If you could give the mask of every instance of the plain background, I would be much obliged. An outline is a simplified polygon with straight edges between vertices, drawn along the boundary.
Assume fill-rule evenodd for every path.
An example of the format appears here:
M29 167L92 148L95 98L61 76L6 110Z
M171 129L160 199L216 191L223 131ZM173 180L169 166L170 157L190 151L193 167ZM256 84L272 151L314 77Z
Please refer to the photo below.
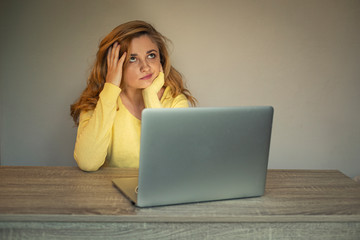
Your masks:
M173 65L184 74L188 87L199 102L199 106L226 106L273 105L275 111L269 168L294 169L339 169L352 178L360 173L360 0L249 0L195 1L191 0L171 1L59 0L0 0L0 7L0 68L1 90L0 141L1 165L74 166L73 151L77 131L69 114L69 107L79 96L84 87L100 41L115 27L124 22L137 19L148 21L172 41L170 48Z

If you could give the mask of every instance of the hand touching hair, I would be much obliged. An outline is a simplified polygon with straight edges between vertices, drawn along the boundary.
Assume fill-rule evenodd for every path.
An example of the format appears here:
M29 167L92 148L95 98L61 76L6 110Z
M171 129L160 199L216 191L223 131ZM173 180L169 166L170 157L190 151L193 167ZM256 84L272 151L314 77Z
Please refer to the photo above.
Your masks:
M89 77L87 81L87 85L80 97L75 103L71 105L71 115L76 125L78 125L80 112L83 111L93 110L96 106L100 93L104 87L106 81L106 77L109 72L109 67L107 62L109 54L109 50L112 46L120 48L119 54L124 62L123 68L126 67L129 58L126 54L132 39L144 35L146 35L158 46L160 54L160 60L164 73L164 86L169 86L173 97L175 97L180 94L184 94L192 106L196 105L196 100L185 87L181 74L171 65L167 47L168 39L157 31L153 26L143 21L132 21L120 25L114 29L100 42L98 51L96 56L96 60ZM123 74L123 71L118 69L118 74Z

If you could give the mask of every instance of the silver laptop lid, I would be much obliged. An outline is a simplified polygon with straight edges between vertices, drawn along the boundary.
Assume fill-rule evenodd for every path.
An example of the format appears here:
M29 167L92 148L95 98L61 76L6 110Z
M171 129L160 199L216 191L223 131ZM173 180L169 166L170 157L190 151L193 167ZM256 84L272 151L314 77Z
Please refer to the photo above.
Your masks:
M137 205L141 207L205 201L261 196L264 192L271 134L273 114L273 107L251 107L184 108L174 109L145 109L142 114L141 141L140 160Z

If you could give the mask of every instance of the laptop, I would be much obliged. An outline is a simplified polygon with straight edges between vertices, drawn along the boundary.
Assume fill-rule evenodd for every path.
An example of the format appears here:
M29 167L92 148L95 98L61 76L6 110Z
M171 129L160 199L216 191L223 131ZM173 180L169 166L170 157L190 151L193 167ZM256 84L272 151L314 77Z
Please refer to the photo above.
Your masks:
M206 107L162 109L144 109L142 115L139 172L138 177L126 177L113 179L113 184L138 207L148 207L178 204L262 196L264 194L271 135L273 115L273 108L269 106L253 106L249 107Z

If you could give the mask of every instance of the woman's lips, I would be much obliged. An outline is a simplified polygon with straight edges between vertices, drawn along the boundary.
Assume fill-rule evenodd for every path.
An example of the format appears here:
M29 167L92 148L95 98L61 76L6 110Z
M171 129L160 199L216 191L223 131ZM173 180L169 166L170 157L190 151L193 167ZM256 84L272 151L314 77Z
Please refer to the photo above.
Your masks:
M149 74L145 76L139 79L143 80L146 80L151 79L152 75L153 74Z

